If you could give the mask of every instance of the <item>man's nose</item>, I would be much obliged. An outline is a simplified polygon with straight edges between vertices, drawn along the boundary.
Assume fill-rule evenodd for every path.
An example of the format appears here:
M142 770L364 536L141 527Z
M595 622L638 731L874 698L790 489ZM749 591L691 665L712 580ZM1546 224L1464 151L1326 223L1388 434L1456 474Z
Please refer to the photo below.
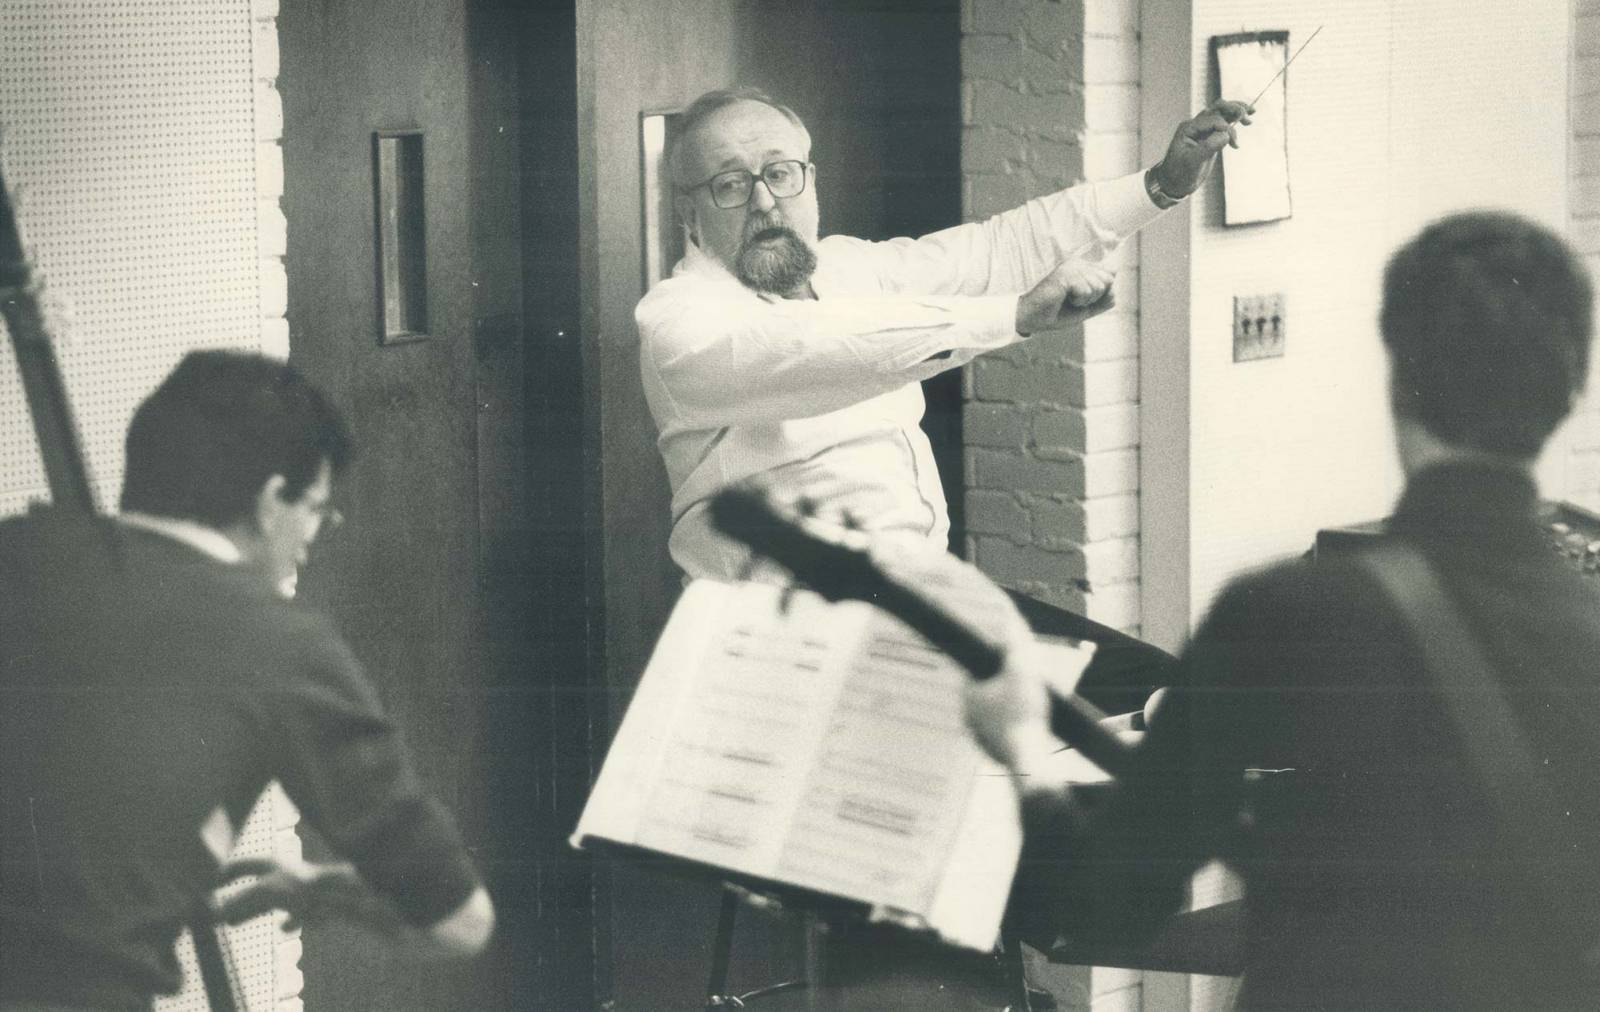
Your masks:
M752 191L749 203L753 208L763 211L768 210L776 206L776 199L764 180L757 178L752 183Z

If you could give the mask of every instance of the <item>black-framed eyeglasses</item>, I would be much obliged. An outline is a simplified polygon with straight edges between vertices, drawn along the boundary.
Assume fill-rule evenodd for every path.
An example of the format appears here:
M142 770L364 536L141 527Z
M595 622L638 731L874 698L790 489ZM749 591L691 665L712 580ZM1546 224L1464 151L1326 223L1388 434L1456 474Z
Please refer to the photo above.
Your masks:
M762 166L759 175L744 169L734 169L717 173L704 182L685 188L685 193L704 187L708 189L716 208L731 209L745 206L751 198L757 179L764 183L774 198L788 198L797 196L805 190L808 162L792 159L771 162Z

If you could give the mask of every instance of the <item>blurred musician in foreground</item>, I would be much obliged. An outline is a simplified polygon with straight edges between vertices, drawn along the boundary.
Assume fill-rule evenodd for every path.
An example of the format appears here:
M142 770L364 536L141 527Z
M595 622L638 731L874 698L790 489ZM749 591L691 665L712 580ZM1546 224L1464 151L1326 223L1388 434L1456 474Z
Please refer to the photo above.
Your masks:
M1556 802L1548 813L1526 799L1503 807L1471 768L1476 757L1430 681L1421 648L1370 569L1349 557L1287 563L1244 578L1224 590L1183 657L1187 677L1155 709L1138 772L1103 806L1049 777L1034 756L1057 746L1044 724L1046 688L1023 664L969 690L969 721L983 744L1016 773L1029 835L1021 876L1050 887L1057 927L1133 937L1182 903L1189 873L1213 855L1233 862L1246 881L1247 915L1243 1008L1598 1008L1590 950L1600 938L1600 597L1548 549L1537 523L1533 460L1583 388L1590 354L1591 290L1580 262L1556 235L1512 215L1485 212L1455 215L1430 226L1392 257L1385 276L1381 329L1391 368L1391 404L1406 487L1385 535L1419 551L1487 655L1540 779ZM1253 798L1244 770L1293 770ZM1518 821L1548 840L1548 847L1523 846Z
M327 916L357 919L421 956L468 955L484 947L492 929L493 908L450 817L423 789L370 683L330 621L286 598L285 585L333 511L333 481L350 452L346 426L326 400L291 367L259 356L199 351L187 357L138 410L129 428L122 517L93 520L52 508L0 523L0 1009L139 1008L180 985L174 945L182 925L207 914L232 922L277 908L302 921ZM237 830L263 788L277 778L305 817L351 865L318 866L264 860L225 869ZM211 897L220 879L244 871L262 877L220 904Z

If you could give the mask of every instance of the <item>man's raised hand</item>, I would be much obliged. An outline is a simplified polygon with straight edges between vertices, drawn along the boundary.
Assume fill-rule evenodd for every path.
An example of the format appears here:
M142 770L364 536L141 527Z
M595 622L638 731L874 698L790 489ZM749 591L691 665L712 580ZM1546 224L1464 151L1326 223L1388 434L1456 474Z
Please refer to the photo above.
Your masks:
M1111 286L1116 274L1101 264L1069 257L1025 294L1019 297L1016 312L1016 329L1019 334L1027 335L1067 323L1084 321L1113 307L1114 299Z
M1184 198L1198 189L1209 173L1217 154L1226 146L1238 147L1237 127L1251 123L1252 106L1241 101L1219 100L1194 117L1179 124L1162 161L1153 170L1162 192L1172 198Z

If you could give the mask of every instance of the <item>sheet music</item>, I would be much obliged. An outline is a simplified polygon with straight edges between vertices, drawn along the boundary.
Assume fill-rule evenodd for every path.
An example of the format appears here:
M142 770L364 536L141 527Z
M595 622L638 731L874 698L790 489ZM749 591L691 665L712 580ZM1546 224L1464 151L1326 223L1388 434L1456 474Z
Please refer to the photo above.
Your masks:
M947 657L885 616L873 615L865 642L857 649L803 796L804 800L776 870L784 877L907 911L925 911L930 905L976 771L978 752L964 732L960 683L964 676Z
M934 928L951 941L985 950L994 940L1021 841L1015 793L1003 771L984 756L964 730L961 690L966 674L922 638L869 604L830 604L815 595L766 585L695 582L687 589L665 630L572 840L600 837L869 903L887 917Z
M771 875L805 786L807 770L828 726L830 710L841 688L852 628L870 616L858 609L833 609L811 594L792 594L786 613L778 607L783 590L767 585L692 584L679 608L715 616L720 626L702 647L677 712L673 715L651 797L637 831L637 844L753 874Z

